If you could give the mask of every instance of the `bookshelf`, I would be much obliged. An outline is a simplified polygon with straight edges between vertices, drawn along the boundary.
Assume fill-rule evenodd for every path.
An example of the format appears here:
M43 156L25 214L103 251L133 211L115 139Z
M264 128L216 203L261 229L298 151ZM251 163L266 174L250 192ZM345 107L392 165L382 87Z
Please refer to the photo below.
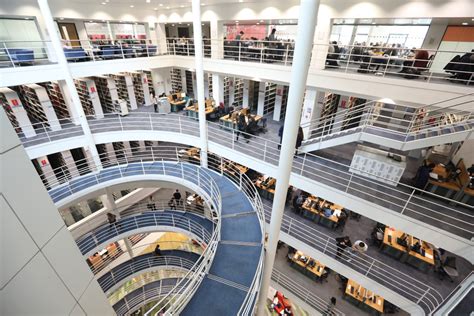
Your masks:
M242 106L243 102L243 94L244 86L243 79L239 78L234 78L234 102L238 104L240 106Z
M176 68L172 68L170 71L171 75L171 84L173 92L179 92L183 91L182 80L181 74L181 70Z
M231 78L227 77L224 77L224 84L223 82L224 88L224 98L223 96L224 101L224 105L227 107L231 106L231 104L229 104L230 96L229 97L230 93Z
M37 123L41 122L50 127L52 131L61 130L61 126L45 88L37 84L19 85L19 95L21 95L23 105L31 121Z
M194 94L193 77L193 72L189 71L190 70L185 70L186 84L186 94L194 98Z
M263 111L263 115L271 114L274 110L276 97L276 87L277 85L273 83L266 82L265 85L265 94Z
M114 101L118 99L118 95L114 80L106 76L97 76L93 78L97 89L97 93L104 113L116 113L118 109L115 109Z
M207 74L208 82L208 87L209 93L209 97L212 97L213 95L213 87L212 74L210 73Z
M59 119L67 119L71 117L69 110L66 105L65 101L58 82L56 80L51 82L46 82L39 85L43 86L46 90L50 100L53 106L54 111Z
M101 162L104 166L107 166L110 160L109 159L107 151L107 148L105 144L96 144L97 151L99 155Z
M151 71L145 70L143 70L144 75L145 74L147 81L148 85L149 93L153 93L153 95L155 95L155 91L153 85L153 80Z
M334 124L334 116L330 116L336 113L339 105L340 95L332 93L326 93L324 97L321 113L320 120L323 122L319 124L319 127L323 127L323 130L320 130L320 133L323 133L325 135L330 133Z
M279 119L283 121L285 117L288 100L288 98L289 86L283 86L282 97L282 101L280 115Z
M131 76L127 74L114 74L110 76L114 79L118 94L118 98L127 102L127 106L129 110L133 109L137 109L137 102L135 94L135 90L133 80Z
M7 91L3 91L1 88L0 93L0 102L9 120L14 128L18 131L19 127L19 124L15 115L7 99L6 95Z
M362 117L362 113L361 109L357 108L358 106L367 102L367 100L365 99L354 97L350 97L347 103L347 112L344 118L344 122L342 124L341 130L345 130L353 128L358 126Z
M23 106L22 102L17 93L13 90L5 87L6 88L0 88L0 102L10 122L17 132L17 133L22 132L26 138L37 136L34 128L31 124L31 122L26 111Z
M82 107L86 116L91 116L95 115L95 112L93 104L89 94L89 90L86 81L80 79L76 79L74 80L77 92L78 92Z

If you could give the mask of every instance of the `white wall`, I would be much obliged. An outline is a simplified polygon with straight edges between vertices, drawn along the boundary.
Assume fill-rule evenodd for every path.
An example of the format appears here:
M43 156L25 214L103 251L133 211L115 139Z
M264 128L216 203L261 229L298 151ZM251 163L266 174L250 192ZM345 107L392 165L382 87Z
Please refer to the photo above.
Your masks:
M474 140L466 140L461 147L455 155L452 161L456 164L461 159L463 159L466 167L467 168L474 164Z
M2 177L0 196L1 224L0 252L2 257L1 262L0 289L0 315L115 315L106 297L93 276L48 194L7 119L3 111L0 111L0 122L2 138L0 145L0 165ZM7 183L6 179L16 179Z

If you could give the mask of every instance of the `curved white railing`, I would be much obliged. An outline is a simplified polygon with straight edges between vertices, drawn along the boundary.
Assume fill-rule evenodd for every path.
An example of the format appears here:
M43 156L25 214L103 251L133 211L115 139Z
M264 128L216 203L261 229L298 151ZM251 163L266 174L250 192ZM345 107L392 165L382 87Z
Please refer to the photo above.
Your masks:
M309 153L301 155L295 156L293 164L293 173L324 184L354 196L365 196L371 199L370 203L384 207L402 215L414 218L434 226L441 227L457 235L470 239L473 234L474 216L465 210L473 209L470 205L426 191L420 190L410 185L399 183L396 187L361 176L350 171L351 166ZM90 120L91 129L93 133L117 131L158 131L172 134L176 133L193 136L198 136L198 121L182 116L139 112L134 112L130 117L122 118L118 115L110 115L105 119ZM269 163L274 166L278 165L279 157L278 143L258 136L250 135L251 139L250 143L246 144L235 140L237 131L208 121L208 136L210 142L232 149L249 156L253 159ZM48 131L35 137L42 139L38 143L47 142L53 136L61 138L61 133L67 134L68 128L57 134ZM151 156L157 156L158 152L150 148ZM421 195L415 195L415 191L422 191ZM31 141L22 138L26 145ZM168 152L167 156L172 158L173 154Z
M362 253L344 251L340 259L345 265L397 293L420 305L425 311L433 311L443 301L443 297L437 290L423 282L374 258ZM332 237L307 224L301 220L296 219L284 214L281 231L305 243L318 251L331 257L335 256L337 252L337 245L336 240ZM266 220L269 222L271 215L271 206L265 205Z
M282 272L275 268L272 271L271 277L273 281L282 286L298 297L304 302L308 304L323 315L327 314L328 305L328 301L323 299L312 293L312 290L304 287L299 283L295 281L290 277L286 275ZM336 308L333 308L330 315L337 316L341 316L345 315L343 312Z

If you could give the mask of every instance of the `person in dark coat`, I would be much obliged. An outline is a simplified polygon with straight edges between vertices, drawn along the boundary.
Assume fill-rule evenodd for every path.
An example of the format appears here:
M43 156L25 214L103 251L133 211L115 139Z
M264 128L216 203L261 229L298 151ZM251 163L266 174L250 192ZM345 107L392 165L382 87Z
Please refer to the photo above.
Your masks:
M296 148L296 154L298 153L298 149L301 145L304 138L304 135L303 130L301 126L299 126L298 131L296 143L295 150Z
M429 180L429 174L431 173L435 166L436 165L432 163L428 164L425 160L423 164L423 165L418 168L416 175L414 179L414 186L420 190L424 190ZM418 194L422 192L418 190L414 193Z

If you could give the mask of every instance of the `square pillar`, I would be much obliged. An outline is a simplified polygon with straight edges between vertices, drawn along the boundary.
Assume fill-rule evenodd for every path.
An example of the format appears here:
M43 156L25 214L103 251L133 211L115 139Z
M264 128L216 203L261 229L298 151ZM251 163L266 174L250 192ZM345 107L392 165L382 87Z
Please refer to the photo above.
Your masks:
M283 85L277 85L276 90L275 103L274 107L273 120L275 121L279 121L282 108L283 90Z
M266 86L265 82L261 81L262 82L259 82L258 104L257 105L257 115L263 116L264 111L265 95Z
M224 35L223 28L224 30L223 22L214 19L210 21L211 45L211 58L221 59L223 58L224 50L224 38L223 40Z
M249 86L250 80L244 79L243 80L243 105L242 103L243 108L248 108L249 106Z
M317 123L313 122L320 117L322 107L322 103L324 98L324 92L319 92L314 88L307 86L304 99L302 112L300 124L303 125L312 122L312 124L308 125L303 128L303 132L306 139L310 137L309 133L310 129L317 126ZM318 103L318 98L321 99L321 104Z
M222 75L212 74L213 90L213 99L215 100L216 104L217 105L218 105L222 102L224 102L224 78Z

